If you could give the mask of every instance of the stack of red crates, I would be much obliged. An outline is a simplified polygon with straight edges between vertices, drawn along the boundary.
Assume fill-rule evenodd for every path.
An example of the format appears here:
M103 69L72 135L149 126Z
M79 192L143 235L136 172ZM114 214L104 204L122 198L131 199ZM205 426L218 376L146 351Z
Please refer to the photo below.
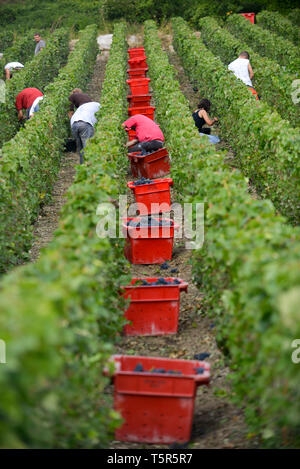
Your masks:
M145 178L153 180L152 183L135 186L135 182L131 181L128 186L134 192L140 216L144 216L169 212L171 207L170 192L171 179L156 179L166 175L170 172L169 157L166 148L162 148L149 154L143 155L139 152L127 154L131 164L132 176L136 178ZM127 218L123 224L123 230L126 235L125 256L132 264L148 264L161 263L171 259L173 245L174 231L180 227L174 224L168 229L160 229L136 228L132 225L139 224L139 219ZM147 65L145 52L143 47L129 49L129 70L139 70L141 75L137 78L130 78L127 82L131 89L131 95L126 96L129 102L128 115L142 114L152 119L155 107L150 106L151 96L149 92L149 85L150 79L146 77ZM129 140L135 139L135 131L129 129ZM152 209L155 204L156 210Z
M130 57L128 61L129 67L128 71L129 75L129 79L127 82L131 90L131 95L126 96L129 102L128 117L137 114L141 114L145 115L153 120L155 107L150 106L151 95L149 93L149 85L150 79L146 77L147 68L145 51L143 47L130 49L128 51Z
M114 407L121 414L124 421L121 427L116 430L116 439L123 441L166 444L175 442L184 443L190 440L196 391L199 385L208 385L210 378L210 367L208 363L194 360L177 360L164 358L118 355L111 357L115 365L113 374L114 388ZM174 185L171 178L160 179L170 171L169 158L166 147L146 155L135 153L128 154L131 164L132 177L136 178L147 177L148 181L136 183L130 180L127 184L134 194L139 216L134 218L126 218L123 222L123 231L126 235L125 256L132 264L160 264L172 258L174 231L179 228L172 219L164 218L165 225L158 223L160 214L170 212L171 208L170 186ZM160 278L133 278L128 286L123 287L121 294L130 302L124 314L128 322L124 327L124 334L129 336L177 334L178 328L180 293L187 290L188 284L181 279L172 277ZM129 49L129 77L127 81L132 93L127 96L129 104L128 115L142 114L152 119L155 108L150 105L149 83L150 79L146 77L147 67L145 52L143 47ZM143 226L140 221L148 215L157 223L152 226ZM128 130L129 141L137 137L134 130Z
M151 95L149 89L150 78L146 77L146 73L148 69L146 59L145 51L143 47L128 49L129 57L129 67L128 71L129 75L127 82L131 90L131 94L126 97L129 103L128 113L129 117L138 114L144 115L153 120L154 116L155 107L151 105ZM148 155L132 154L127 154L131 164L131 170L134 177L159 178L167 174L170 169L168 152L164 147ZM134 130L129 130L129 140L135 139L136 135Z

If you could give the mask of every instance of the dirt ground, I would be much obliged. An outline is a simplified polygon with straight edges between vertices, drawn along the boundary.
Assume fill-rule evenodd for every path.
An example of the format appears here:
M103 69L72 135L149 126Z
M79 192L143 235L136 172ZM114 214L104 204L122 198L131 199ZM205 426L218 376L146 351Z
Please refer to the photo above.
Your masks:
M60 170L56 181L53 188L51 201L41 209L40 213L34 227L34 241L30 253L30 261L35 262L38 258L40 254L40 250L48 244L53 237L54 232L58 226L61 208L66 201L66 194L74 179L76 171L76 165L79 164L79 156L75 153L63 153L62 157ZM109 50L104 50L98 54L92 78L85 91L96 101L100 100L101 91L105 73L105 69L109 54Z
M178 334L174 335L158 336L154 337L148 336L122 337L116 348L116 353L170 358L193 359L195 354L204 353L210 353L209 358L205 359L211 364L211 378L210 387L200 386L197 393L193 423L192 437L188 447L196 449L213 448L250 448L257 447L257 442L251 439L244 418L243 411L231 403L229 396L231 391L228 379L229 370L225 363L224 358L216 343L215 334L215 326L212 319L206 316L202 305L203 295L193 283L190 261L191 251L185 249L184 240L177 239L174 243L173 256L168 270L162 270L159 265L131 265L131 271L132 277L162 277L175 276L188 282L188 293L181 293ZM170 61L175 67L177 71L182 90L189 100L191 109L196 108L198 98L187 78L171 45L171 37L161 34L162 39L169 56ZM165 445L153 445L125 442L111 441L110 449L169 448ZM176 202L176 188L172 193L172 202ZM178 269L178 273L170 274L170 269ZM134 202L130 191L128 198L129 202ZM113 387L109 386L107 392L113 392ZM133 180L132 176L128 175L128 180ZM141 45L140 40L137 46Z

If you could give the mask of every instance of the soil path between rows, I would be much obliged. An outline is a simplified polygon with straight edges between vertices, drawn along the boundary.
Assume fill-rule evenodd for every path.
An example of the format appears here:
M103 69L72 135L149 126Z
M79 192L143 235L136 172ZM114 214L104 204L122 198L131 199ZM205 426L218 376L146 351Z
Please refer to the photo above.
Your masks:
M225 364L223 355L217 346L213 320L206 316L202 305L203 295L193 282L192 271L190 263L191 251L185 249L185 239L176 239L174 243L173 256L168 270L162 270L159 265L131 265L131 271L132 277L178 277L188 282L188 292L181 294L180 302L179 329L176 335L122 337L116 347L116 353L128 355L154 356L168 358L193 359L195 354L202 353L210 353L210 357L206 359L211 365L211 387L199 386L195 402L192 436L188 447L197 449L212 448L247 448L254 447L255 443L247 437L248 431L242 410L233 405L228 397L230 388L227 378L229 370ZM180 84L185 95L189 97L193 106L197 104L195 94L176 58L173 49L171 62L178 72ZM110 449L117 449L168 448L168 445L153 445L127 442L111 441ZM170 38L160 35L166 48L170 51ZM176 202L176 187L172 193L172 202ZM130 204L134 201L132 195L128 193L128 200ZM106 392L113 393L113 386L109 386ZM129 170L128 171L128 180L133 180ZM142 46L141 42L137 42L133 47ZM170 273L171 269L177 269L177 273Z
M79 156L75 153L63 153L62 156L60 170L52 191L52 195L50 203L42 207L37 220L34 226L34 239L30 252L30 261L35 262L39 257L41 249L45 247L52 240L54 233L58 226L61 209L66 201L66 195L68 188L72 185L76 171L76 167L79 163ZM89 94L92 99L99 102L105 74L105 69L109 54L109 50L104 50L97 55L96 62L92 78L85 91Z

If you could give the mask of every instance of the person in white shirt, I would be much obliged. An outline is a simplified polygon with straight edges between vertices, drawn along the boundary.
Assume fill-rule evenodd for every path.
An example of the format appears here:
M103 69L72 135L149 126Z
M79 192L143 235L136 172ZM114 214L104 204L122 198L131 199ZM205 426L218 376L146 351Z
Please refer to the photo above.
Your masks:
M6 80L10 80L10 79L12 76L12 71L19 70L25 67L24 66L22 63L18 62L10 62L6 64L4 68L5 70L5 72Z
M95 116L96 112L101 108L100 104L96 102L89 102L79 106L75 113L72 116L70 121L72 134L76 141L76 149L80 156L80 164L84 163L83 162L84 149L87 143L87 139L92 137L94 134L94 126L97 121Z
M251 91L253 95L255 95L257 100L259 98L257 93L253 87L252 82L254 75L252 67L250 63L249 54L246 50L239 55L239 57L228 65L228 69L233 72L236 77L244 82Z
M244 51L239 56L239 57L228 65L228 69L230 70L234 73L236 77L242 80L247 86L251 86L252 88L252 81L251 81L254 75L249 59L249 55L248 52Z

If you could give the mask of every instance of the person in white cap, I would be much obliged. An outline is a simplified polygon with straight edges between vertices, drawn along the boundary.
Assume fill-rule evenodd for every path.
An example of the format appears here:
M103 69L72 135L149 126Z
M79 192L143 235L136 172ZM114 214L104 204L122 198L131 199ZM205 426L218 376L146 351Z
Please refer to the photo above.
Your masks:
M12 72L15 71L19 70L25 67L24 66L22 63L18 62L10 62L6 64L4 68L5 72L6 80L10 80L10 79L12 76Z

